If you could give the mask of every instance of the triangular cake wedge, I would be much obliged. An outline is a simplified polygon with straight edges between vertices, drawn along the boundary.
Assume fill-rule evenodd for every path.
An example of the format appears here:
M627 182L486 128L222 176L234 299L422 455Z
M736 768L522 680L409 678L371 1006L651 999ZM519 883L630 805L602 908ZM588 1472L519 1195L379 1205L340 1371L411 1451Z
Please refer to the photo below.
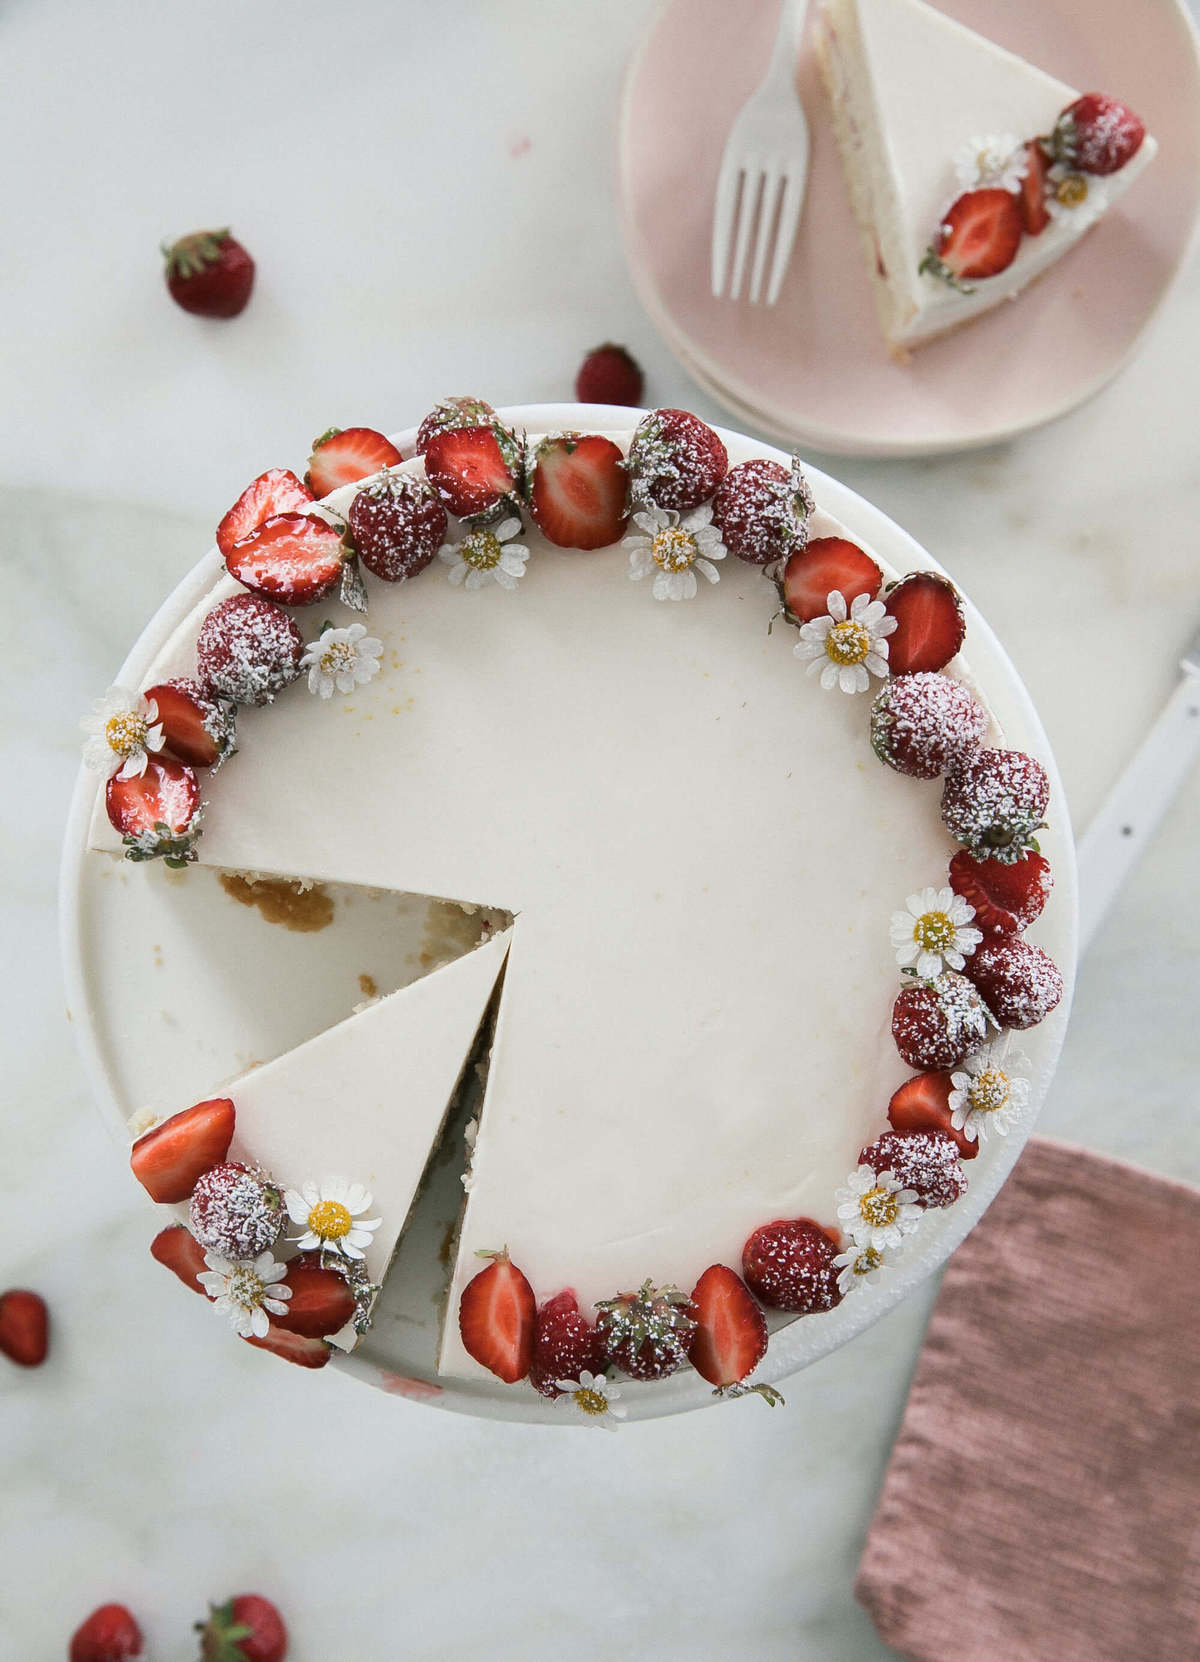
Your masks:
M956 176L955 155L980 139L1003 136L1024 144L1052 132L1059 115L1079 97L1077 90L918 0L822 0L815 43L853 211L872 275L881 328L896 356L1013 298L1067 252L1134 182L1156 154L1156 142L1148 134L1126 165L1102 178L1086 178L1091 202L1057 214L1036 235L1022 235L1015 257L1004 270L957 288L920 267L948 208L967 186Z

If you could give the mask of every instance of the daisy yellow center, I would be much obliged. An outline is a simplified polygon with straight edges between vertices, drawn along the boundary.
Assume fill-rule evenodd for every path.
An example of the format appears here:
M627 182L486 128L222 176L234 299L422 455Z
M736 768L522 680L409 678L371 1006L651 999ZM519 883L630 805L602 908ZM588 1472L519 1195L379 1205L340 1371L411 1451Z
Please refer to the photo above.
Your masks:
M860 1276L868 1275L880 1267L882 1260L882 1256L876 1249L869 1247L859 1253L852 1266L854 1274Z
M1003 1108L1009 1100L1009 1077L999 1068L988 1068L975 1077L969 1092L969 1100L972 1111L988 1113Z
M320 661L320 668L324 674L333 677L353 670L356 658L354 647L349 642L336 642L329 645L322 654Z
M308 1215L308 1226L311 1232L323 1239L332 1240L339 1240L349 1233L354 1223L349 1211L343 1204L333 1201L323 1200L311 1209Z
M882 1227L896 1222L899 1211L899 1204L895 1198L895 1194L882 1186L877 1186L864 1193L860 1200L860 1212L865 1221L875 1227Z
M129 756L144 747L148 730L146 721L142 716L133 712L123 712L109 718L105 727L105 739L112 751L120 756Z
M265 1295L265 1285L252 1269L238 1269L230 1278L228 1285L228 1296L234 1304L247 1309L257 1308Z
M1081 174L1069 174L1059 180L1055 188L1056 199L1064 206L1072 208L1080 206L1086 201L1088 194L1088 185L1086 180Z
M678 528L670 528L659 531L655 536L651 546L651 557L663 571L676 572L687 570L694 562L699 552L694 537Z
M861 623L851 618L833 625L826 639L825 649L830 661L841 666L850 666L863 663L871 648L871 639L868 629Z
M915 922L913 932L913 939L918 946L932 952L941 952L952 946L955 936L955 927L947 913L940 911L923 913Z
M471 533L460 546L458 552L464 562L475 569L485 571L494 569L499 562L503 552L503 546L495 534L489 530L478 530Z
M603 1392L592 1388L581 1387L573 1393L573 1400L575 1404L583 1413L594 1416L602 1415L608 1411L608 1404L607 1399Z

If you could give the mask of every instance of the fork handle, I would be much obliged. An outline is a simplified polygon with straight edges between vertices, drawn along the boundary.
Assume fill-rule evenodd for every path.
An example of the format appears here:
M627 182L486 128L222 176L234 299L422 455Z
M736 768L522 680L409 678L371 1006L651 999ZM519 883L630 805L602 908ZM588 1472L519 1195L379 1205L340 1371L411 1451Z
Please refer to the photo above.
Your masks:
M790 86L794 84L797 50L805 23L808 9L808 0L782 0L779 25L775 44L764 85L778 83Z

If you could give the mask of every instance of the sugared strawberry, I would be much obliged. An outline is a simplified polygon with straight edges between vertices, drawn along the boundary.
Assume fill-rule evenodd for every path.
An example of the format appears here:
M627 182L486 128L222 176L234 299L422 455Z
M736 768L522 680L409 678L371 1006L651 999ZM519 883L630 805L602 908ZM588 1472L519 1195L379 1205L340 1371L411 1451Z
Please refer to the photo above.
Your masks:
M172 1116L143 1135L134 1143L130 1159L131 1169L153 1200L161 1204L176 1204L188 1200L200 1176L206 1171L224 1161L234 1134L236 1116L233 1101L210 1098Z
M439 402L431 412L424 417L418 429L415 445L416 454L424 455L430 441L436 434L454 429L492 425L496 418L496 412L489 402L473 397L454 397Z
M537 1313L530 1376L530 1382L539 1393L552 1399L560 1395L556 1381L561 1380L577 1380L583 1370L596 1374L602 1370L603 1360L595 1327L579 1311L577 1298L573 1289L566 1289L542 1305Z
M274 1245L286 1220L282 1192L264 1173L241 1162L225 1162L213 1166L198 1177L190 1197L189 1214L192 1233L203 1248L233 1261L250 1259Z
M1016 936L1008 935L985 940L968 961L968 973L995 1017L1005 1027L1022 1031L1041 1022L1061 1001L1064 988L1062 975L1053 961L1041 948Z
M196 1631L201 1634L200 1662L283 1662L288 1650L288 1634L280 1612L272 1602L257 1594L241 1594L228 1600L220 1606L212 1605L206 1622L196 1624Z
M205 616L197 639L197 660L200 679L215 696L240 705L263 705L271 702L276 694L298 677L304 649L303 637L295 623L279 606L252 594L237 594L219 603Z
M242 1335L244 1342L256 1348L264 1349L295 1365L310 1369L321 1369L332 1359L332 1348L326 1340L292 1333L283 1329L272 1319L269 1324L268 1333L264 1336Z
M353 498L347 517L353 543L365 567L385 582L404 581L420 572L433 560L446 537L447 514L428 484L417 478L387 470Z
M1065 165L1093 175L1107 175L1122 169L1139 150L1146 135L1142 119L1119 101L1101 93L1086 93L1065 109L1059 117L1048 145L1055 159Z
M269 519L231 548L224 561L230 574L256 597L290 606L307 606L324 598L339 584L349 553L341 532L319 517L289 512Z
M889 643L889 666L893 675L940 671L960 651L965 635L965 616L959 592L948 579L931 572L916 572L905 577L891 589L884 599L887 612L898 621Z
M1049 799L1049 781L1041 765L1023 752L1004 749L987 749L978 751L945 779L941 807L942 819L951 834L973 852L1006 863L1016 863L1042 826Z
M303 512L314 499L311 491L292 471L283 469L271 469L258 476L244 491L220 522L216 532L217 546L223 556L227 556L234 544L248 536L268 519L287 513Z
M45 1361L48 1352L49 1334L49 1320L47 1306L39 1294L27 1289L11 1289L0 1295L0 1352L19 1366L36 1367Z
M740 1276L723 1264L714 1264L703 1272L691 1294L696 1324L689 1352L690 1361L701 1377L720 1390L740 1383L753 1371L767 1351L768 1335L765 1315Z
M1013 862L978 856L962 848L952 858L949 865L949 883L975 910L974 923L985 932L1006 935L1019 934L1041 914L1053 884L1049 862L1037 850L1027 849Z
M690 1299L675 1286L656 1287L648 1278L636 1292L625 1292L597 1304L597 1335L604 1360L637 1380L657 1380L671 1375L685 1362L696 1325Z
M985 1041L988 1029L988 1011L971 980L958 972L947 970L929 980L911 979L898 995L893 1008L892 1034L902 1059L913 1068L946 1070L957 1066Z
M655 410L643 418L633 434L628 460L636 501L648 500L663 509L687 512L711 498L725 477L728 467L728 453L718 434L693 414L673 408Z
M334 1334L355 1318L356 1302L346 1275L332 1266L334 1255L330 1254L328 1263L323 1263L320 1251L300 1253L287 1262L286 1284L292 1289L286 1312L273 1317L275 1326L286 1331L313 1338L323 1338Z
M842 1296L833 1262L841 1249L837 1236L808 1217L788 1220L776 1220L754 1231L743 1248L742 1275L753 1294L766 1305L800 1315L831 1310L840 1302Z
M861 1150L859 1160L879 1173L890 1172L899 1180L902 1188L914 1191L921 1207L940 1208L953 1204L966 1190L968 1183L960 1163L959 1150L953 1135L939 1129L912 1129L887 1132Z
M206 317L225 319L238 315L248 304L255 276L255 264L248 252L230 233L228 227L218 230L192 233L163 248L166 261L166 283L173 300L188 312Z
M460 1299L459 1324L463 1344L470 1356L506 1383L516 1383L528 1375L533 1358L537 1308L530 1283L504 1252L486 1255L493 1260L468 1283Z
M971 283L1001 273L1015 260L1022 234L1022 219L1018 198L1007 190L984 187L961 194L945 213L934 240L919 268L969 293Z
M401 452L382 433L365 427L354 427L347 429L332 428L315 440L305 480L315 497L322 498L343 486L351 484L401 462Z
M935 1070L918 1073L904 1082L895 1092L889 1102L888 1119L898 1132L922 1132L943 1133L951 1138L957 1148L960 1158L971 1159L978 1154L978 1144L953 1127L949 1098L954 1088L951 1075L948 1071Z
M111 824L121 834L128 858L139 861L161 856L170 867L179 867L194 859L194 843L199 833L200 794L198 780L190 767L169 757L149 756L144 773L123 779L116 775L108 780L105 793L106 811Z
M807 540L807 523L815 505L797 462L790 472L780 464L767 459L753 459L731 468L717 491L712 506L713 517L728 551L749 564L765 566L803 548Z
M578 402L630 406L641 405L643 392L643 376L641 368L624 346L607 343L590 351L585 358L575 378L575 395Z
M939 673L922 672L900 675L884 686L873 703L871 717L871 741L877 757L903 775L924 779L936 777L960 765L978 749L990 723L986 712L966 687Z
M785 612L791 621L801 624L825 615L828 611L828 596L835 591L842 595L848 606L860 595L875 596L882 584L883 574L876 562L857 545L841 537L823 537L810 540L804 548L790 556L778 572L777 583Z
M1026 171L1022 180L1019 200L1023 231L1030 236L1038 236L1050 222L1050 214L1046 204L1047 180L1050 162L1040 143L1035 140L1025 146Z
M178 760L192 767L216 767L233 752L235 745L235 708L213 697L200 681L186 676L148 687L144 696L156 704L157 718L163 729L164 749Z
M528 484L530 511L543 535L557 546L586 550L610 546L623 536L627 520L628 477L622 452L612 441L599 435L560 434L543 439L534 451Z
M424 453L427 478L446 509L458 517L476 519L498 517L519 493L525 472L520 440L499 422L473 427L444 429L430 437Z
M69 1662L128 1662L143 1656L143 1638L140 1628L129 1610L124 1605L109 1603L94 1610L79 1627L71 1638L68 1653Z
M196 1293L205 1294L205 1289L196 1278L207 1269L204 1250L182 1224L168 1225L156 1235L150 1245L151 1255L175 1274L182 1283Z

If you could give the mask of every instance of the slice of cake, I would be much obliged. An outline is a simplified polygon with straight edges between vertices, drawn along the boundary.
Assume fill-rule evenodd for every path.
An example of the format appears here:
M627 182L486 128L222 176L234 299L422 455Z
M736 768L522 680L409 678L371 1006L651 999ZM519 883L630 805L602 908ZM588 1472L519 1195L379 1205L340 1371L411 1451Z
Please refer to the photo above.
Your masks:
M1139 118L1113 98L1079 92L918 0L822 0L815 46L830 104L850 199L871 271L881 328L897 356L1013 298L1066 252L1113 205L1150 162L1158 148Z

